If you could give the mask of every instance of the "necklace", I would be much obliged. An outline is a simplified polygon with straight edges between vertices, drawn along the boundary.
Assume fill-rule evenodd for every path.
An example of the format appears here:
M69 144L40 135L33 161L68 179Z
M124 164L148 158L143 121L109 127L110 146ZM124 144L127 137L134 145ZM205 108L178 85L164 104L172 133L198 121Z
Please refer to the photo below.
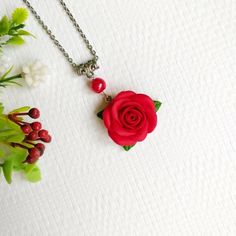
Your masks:
M154 100L145 94L134 92L130 90L120 92L113 98L105 93L106 83L102 78L95 77L94 73L99 67L97 63L99 58L96 52L67 6L63 0L58 0L67 15L76 29L79 33L92 57L93 58L84 63L76 64L52 32L32 6L28 0L22 0L29 9L35 18L56 46L61 52L79 76L86 76L91 82L91 87L94 92L103 94L107 103L108 103L103 110L97 113L97 116L102 119L110 137L114 142L121 146L127 151L138 142L142 141L146 138L147 134L152 132L156 128L157 122L157 112L161 105L161 102Z

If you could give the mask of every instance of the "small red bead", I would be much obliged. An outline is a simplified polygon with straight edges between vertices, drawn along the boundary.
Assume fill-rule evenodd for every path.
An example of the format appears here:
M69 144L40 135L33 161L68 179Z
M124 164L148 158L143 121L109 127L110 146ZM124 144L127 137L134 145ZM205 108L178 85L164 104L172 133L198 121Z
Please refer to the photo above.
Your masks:
M48 136L48 131L43 129L44 130L40 130L38 134L38 135L40 138L44 138Z
M36 148L32 148L30 149L29 150L29 155L33 157L40 157L40 151Z
M35 146L35 148L37 148L40 152L42 156L45 150L45 145L41 143L37 143Z
M42 141L46 143L50 143L52 139L50 135L45 136L47 137L41 138Z
M40 122L32 122L34 123L30 123L32 124L30 125L33 130L38 131L42 128L42 126Z
M28 155L25 162L30 163L28 164L32 164L36 162L36 161L40 158L36 156L32 156Z
M37 161L41 155L40 149L39 151L37 148L32 148L28 150L29 155L28 156L26 160L27 163L31 164Z
M22 131L26 134L29 134L32 130L30 125L26 124L21 126Z
M97 78L93 79L91 83L91 87L94 92L99 93L103 92L106 87L106 82L101 78Z
M31 131L27 137L27 139L33 141L37 139L38 138L38 134L37 131L32 131L32 133Z
M40 112L37 108L34 108L30 109L28 113L31 118L36 119L40 117Z

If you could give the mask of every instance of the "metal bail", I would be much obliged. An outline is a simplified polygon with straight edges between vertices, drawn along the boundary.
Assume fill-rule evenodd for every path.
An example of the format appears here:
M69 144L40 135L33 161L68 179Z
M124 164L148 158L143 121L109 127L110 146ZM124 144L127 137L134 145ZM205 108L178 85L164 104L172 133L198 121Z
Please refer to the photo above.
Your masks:
M94 74L94 71L100 67L97 64L97 62L94 58L93 60L89 60L88 62L80 64L77 67L77 72L79 76L86 76L88 78L92 78Z

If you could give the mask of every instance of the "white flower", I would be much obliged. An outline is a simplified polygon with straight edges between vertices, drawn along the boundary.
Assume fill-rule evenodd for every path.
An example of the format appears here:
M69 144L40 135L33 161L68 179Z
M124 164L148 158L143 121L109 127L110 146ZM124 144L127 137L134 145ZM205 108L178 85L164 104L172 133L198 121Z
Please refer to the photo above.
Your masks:
M4 74L10 67L11 66L10 63L10 58L4 55L5 54L0 54L0 76Z
M36 87L40 82L44 81L45 78L49 77L49 74L47 66L46 66L39 61L36 61L32 64L28 64L30 65L23 66L22 71L22 76L25 80L28 85L28 86L32 87Z

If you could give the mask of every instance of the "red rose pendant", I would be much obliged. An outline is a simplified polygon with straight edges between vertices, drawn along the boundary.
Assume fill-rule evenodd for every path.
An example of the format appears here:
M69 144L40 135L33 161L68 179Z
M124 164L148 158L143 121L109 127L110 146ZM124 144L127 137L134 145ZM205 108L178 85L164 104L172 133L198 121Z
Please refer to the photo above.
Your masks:
M150 97L144 94L138 94L132 91L123 91L118 93L104 109L97 114L99 118L103 119L105 126L111 139L117 144L122 146L127 151L137 143L142 141L146 138L148 133L150 133L154 130L156 126L158 121L156 112L157 112L161 105L161 102L152 100Z

